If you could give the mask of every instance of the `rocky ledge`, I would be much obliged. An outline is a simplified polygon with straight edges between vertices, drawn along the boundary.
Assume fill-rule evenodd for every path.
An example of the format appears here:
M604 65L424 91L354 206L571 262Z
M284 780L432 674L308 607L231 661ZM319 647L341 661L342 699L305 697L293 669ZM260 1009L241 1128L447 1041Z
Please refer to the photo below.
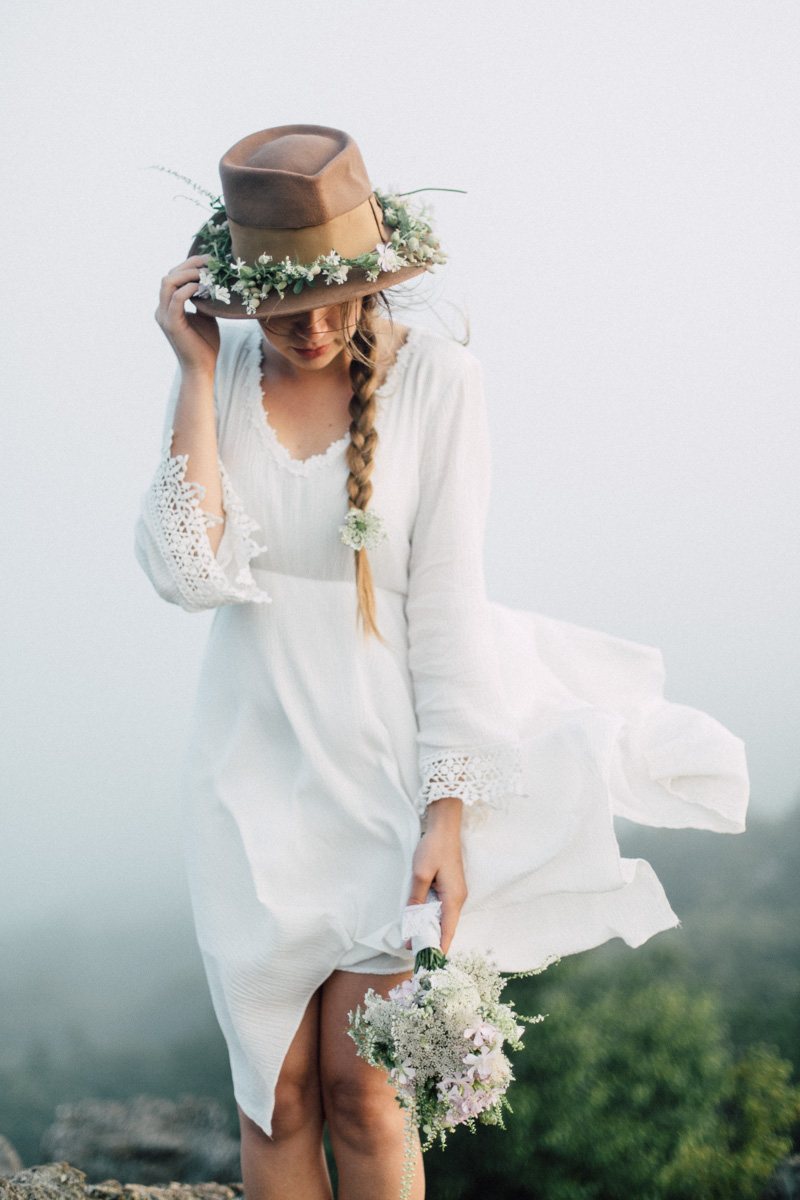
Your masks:
M220 1105L210 1099L186 1096L176 1101L150 1096L138 1096L125 1101L86 1099L76 1103L57 1106L55 1122L44 1132L41 1144L42 1159L46 1162L56 1161L67 1162L84 1172L92 1183L111 1178L148 1186L162 1186L173 1180L188 1184L240 1178L240 1149L238 1140L229 1136L226 1117Z
M221 1184L208 1182L204 1183L155 1185L124 1184L112 1179L94 1184L87 1184L85 1174L66 1163L53 1162L22 1170L7 1179L0 1178L0 1200L240 1200L243 1194L242 1183Z

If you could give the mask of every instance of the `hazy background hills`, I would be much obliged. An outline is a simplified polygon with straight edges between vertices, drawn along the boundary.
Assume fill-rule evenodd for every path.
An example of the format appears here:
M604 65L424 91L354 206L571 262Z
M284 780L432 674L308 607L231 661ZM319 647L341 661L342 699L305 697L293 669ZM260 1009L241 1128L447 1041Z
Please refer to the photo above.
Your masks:
M0 1130L12 1139L29 1162L36 1159L41 1131L52 1121L56 1103L91 1096L123 1098L141 1092L176 1097L186 1091L218 1098L236 1126L225 1047L213 1016L192 931L183 912L144 925L97 922L90 927L55 921L23 936L6 936L0 949L4 969L0 986ZM778 821L754 821L748 833L733 838L690 831L650 831L625 824L620 833L625 853L649 858L661 878L683 924L634 952L617 942L567 961L543 978L548 986L570 990L581 978L613 968L614 977L633 972L642 977L684 982L693 994L711 991L719 1001L732 1047L739 1051L755 1043L768 1043L800 1069L800 804Z

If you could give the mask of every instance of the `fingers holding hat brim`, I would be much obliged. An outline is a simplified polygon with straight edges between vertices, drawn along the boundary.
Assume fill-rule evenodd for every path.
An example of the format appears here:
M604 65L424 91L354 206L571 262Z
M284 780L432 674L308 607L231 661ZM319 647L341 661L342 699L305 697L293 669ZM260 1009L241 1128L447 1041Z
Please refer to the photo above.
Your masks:
M299 314L320 307L336 304L398 285L424 273L426 268L422 266L406 266L395 272L381 272L374 281L368 280L366 271L360 268L352 268L346 281L341 284L327 284L320 281L312 285L305 285L299 294L288 290L281 299L278 293L270 293L260 304L256 312L250 315L238 294L231 294L231 304L200 297L192 297L192 302L199 312L212 317L234 319L262 319L269 317ZM195 243L189 253L195 253Z

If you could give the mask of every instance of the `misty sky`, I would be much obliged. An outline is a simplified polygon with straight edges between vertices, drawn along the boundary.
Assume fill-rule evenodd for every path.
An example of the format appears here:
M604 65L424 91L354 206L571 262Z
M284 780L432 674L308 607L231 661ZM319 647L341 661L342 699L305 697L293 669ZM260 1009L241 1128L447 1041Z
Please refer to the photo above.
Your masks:
M161 275L183 257L204 213L178 194L187 190L148 166L167 165L216 191L219 155L244 134L275 124L313 121L353 133L376 186L463 188L468 194L435 196L438 230L452 258L408 320L459 331L466 313L486 382L496 463L486 565L491 597L663 648L670 698L708 710L747 741L758 812L784 809L800 789L798 368L799 6L794 1L600 0L497 3L415 0L389 7L362 0L295 4L125 0L111 4L27 0L6 10L4 49L4 398L3 825L0 922L42 920L55 910L92 917L183 909L185 902L174 791L209 618L169 607L156 596L132 556L132 531L140 498L156 465L173 355L152 319Z

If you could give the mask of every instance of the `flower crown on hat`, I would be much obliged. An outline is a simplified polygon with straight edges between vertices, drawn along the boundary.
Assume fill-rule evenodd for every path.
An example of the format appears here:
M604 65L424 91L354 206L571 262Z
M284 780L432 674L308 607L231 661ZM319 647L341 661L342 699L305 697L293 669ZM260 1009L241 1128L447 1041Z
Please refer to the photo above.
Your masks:
M211 203L215 211L198 232L196 239L199 252L210 255L207 266L200 271L200 288L198 296L227 304L231 304L231 293L237 293L250 316L255 314L262 301L272 292L282 298L287 289L297 294L307 287L313 287L319 277L329 284L344 284L352 268L365 270L368 282L375 282L381 272L393 273L410 266L430 270L446 261L446 255L440 248L424 207L416 207L405 197L412 194L384 194L376 190L375 195L381 207L384 224L393 231L386 242L378 242L374 250L352 258L342 257L334 250L305 265L288 258L276 262L267 254L260 255L255 263L246 263L240 258L233 260L229 225L221 197L213 197Z

